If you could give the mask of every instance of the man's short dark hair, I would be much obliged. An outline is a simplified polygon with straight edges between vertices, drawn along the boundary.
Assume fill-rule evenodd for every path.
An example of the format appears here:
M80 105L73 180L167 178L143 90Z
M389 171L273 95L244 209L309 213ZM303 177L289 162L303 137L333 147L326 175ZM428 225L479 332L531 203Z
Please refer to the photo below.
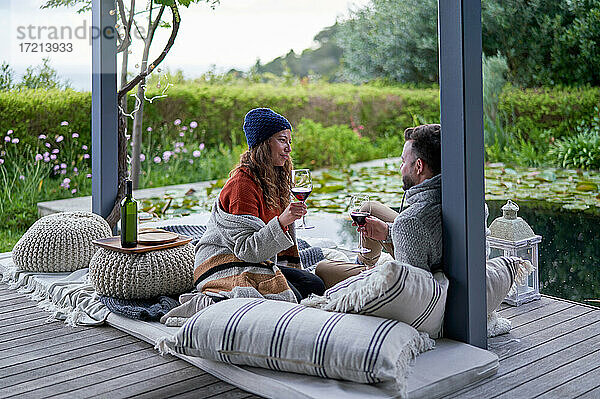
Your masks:
M407 128L404 132L405 141L412 140L412 149L416 157L421 159L428 165L434 176L441 173L441 124L426 124L411 128Z

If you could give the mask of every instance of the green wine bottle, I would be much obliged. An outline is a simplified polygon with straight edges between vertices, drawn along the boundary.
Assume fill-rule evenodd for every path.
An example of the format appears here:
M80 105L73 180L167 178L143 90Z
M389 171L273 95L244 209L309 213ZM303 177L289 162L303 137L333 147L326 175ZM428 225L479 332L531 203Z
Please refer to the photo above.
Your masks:
M121 204L121 246L127 248L135 247L137 244L137 201L134 200L132 196L132 180L126 180L126 195Z

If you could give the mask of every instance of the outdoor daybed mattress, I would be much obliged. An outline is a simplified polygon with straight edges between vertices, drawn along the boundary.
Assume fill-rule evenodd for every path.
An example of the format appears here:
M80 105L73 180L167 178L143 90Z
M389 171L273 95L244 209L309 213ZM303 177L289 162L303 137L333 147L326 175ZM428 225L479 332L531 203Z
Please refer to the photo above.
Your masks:
M392 383L382 383L371 385L329 379L244 366L239 366L193 357L177 355L184 360L229 383L242 389L267 398L321 398L326 399L339 397L350 398L396 398L397 392ZM408 398L439 398L494 374L498 367L498 357L491 352L466 344L447 339L438 339L435 348L418 356L408 378ZM179 328L166 326L157 322L147 322L131 319L109 312L104 320L110 325L154 345L158 338L174 334ZM84 270L72 273L22 273L18 279L28 279L27 287L33 296L39 299L48 287L62 279L69 281L85 277ZM14 268L10 253L0 254L0 273L7 269ZM85 295L80 295L78 301L83 300L86 306L90 307L90 298L84 299ZM97 309L95 305L91 307Z

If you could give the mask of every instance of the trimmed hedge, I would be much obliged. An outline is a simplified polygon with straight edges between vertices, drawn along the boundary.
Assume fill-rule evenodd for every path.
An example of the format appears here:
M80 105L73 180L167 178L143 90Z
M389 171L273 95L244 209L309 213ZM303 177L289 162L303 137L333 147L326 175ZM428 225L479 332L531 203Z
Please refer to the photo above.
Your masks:
M370 138L400 134L416 120L434 123L439 121L439 93L437 89L382 88L344 84L326 84L283 87L266 84L240 85L217 85L183 84L169 89L167 97L145 104L144 129L151 127L176 138L180 130L174 128L173 122L178 118L185 124L195 121L199 124L193 133L199 142L204 142L208 145L224 144L229 145L246 143L241 127L245 113L252 108L260 106L270 107L286 116L295 127L304 117L326 126L343 125L354 127L362 125L361 134ZM0 121L0 133L12 128L17 136L27 141L36 140L38 135L44 133L50 138L65 133L65 128L60 126L61 121L68 120L71 133L77 131L84 143L90 142L90 120L91 94L71 91L39 90L32 91L0 93L0 111L3 117ZM130 96L130 111L134 106L134 99ZM149 91L148 98L161 93Z
M497 112L505 117L506 131L513 133L517 133L527 141L548 145L550 140L556 139L566 136L576 135L576 128L582 121L587 122L591 121L594 115L594 108L600 104L600 87L586 88L556 88L522 89L506 86L501 93Z

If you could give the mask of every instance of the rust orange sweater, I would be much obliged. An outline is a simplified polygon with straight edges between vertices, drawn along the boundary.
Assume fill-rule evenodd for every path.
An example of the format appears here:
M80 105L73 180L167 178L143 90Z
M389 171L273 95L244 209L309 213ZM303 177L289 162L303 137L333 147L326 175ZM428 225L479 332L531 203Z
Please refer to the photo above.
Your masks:
M236 215L251 215L260 218L265 224L275 217L279 216L282 210L269 208L266 203L261 188L251 175L251 172L246 168L242 168L232 176L228 180L219 195L219 202L222 210L228 213ZM299 256L297 244L278 254L278 260L287 260L290 266L295 267L300 264ZM284 231L288 231L288 227L282 227Z

